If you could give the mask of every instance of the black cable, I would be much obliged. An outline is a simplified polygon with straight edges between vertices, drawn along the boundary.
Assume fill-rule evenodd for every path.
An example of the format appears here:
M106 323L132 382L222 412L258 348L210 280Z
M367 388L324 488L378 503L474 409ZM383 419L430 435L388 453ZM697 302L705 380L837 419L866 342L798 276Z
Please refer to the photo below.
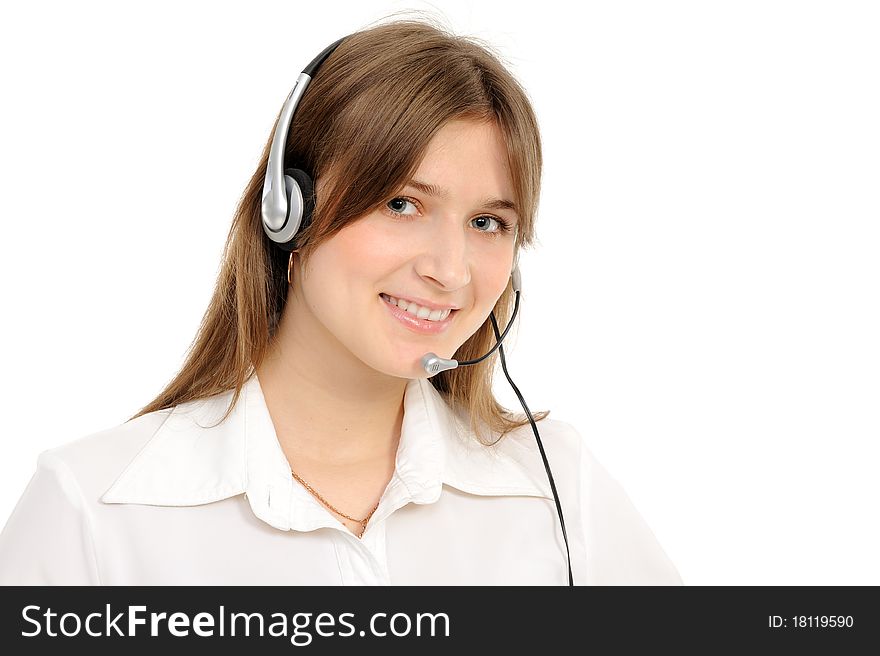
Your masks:
M522 395L508 373L504 351L501 341L503 337L499 332L498 326L493 312L490 312L490 318L497 341L496 346L499 350L503 372L518 398L528 417L536 439L552 489L565 543L568 563L569 586L574 586L571 565L570 552L564 520L558 494L542 442L532 415ZM513 315L515 317L519 306L520 292L516 290L516 297ZM504 336L509 331L513 321L513 316L505 331Z

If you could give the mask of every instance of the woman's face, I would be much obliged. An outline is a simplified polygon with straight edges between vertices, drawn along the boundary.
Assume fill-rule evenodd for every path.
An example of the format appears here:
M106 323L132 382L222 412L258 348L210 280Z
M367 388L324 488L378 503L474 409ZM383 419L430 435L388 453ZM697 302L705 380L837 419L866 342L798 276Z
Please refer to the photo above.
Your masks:
M412 183L384 201L381 208L354 221L316 249L306 272L297 261L292 322L313 322L312 329L324 329L336 338L320 342L343 347L370 368L400 378L427 378L419 360L428 351L448 359L484 323L508 283L511 274L518 217L515 210L493 200L513 201L513 195L505 145L495 124L454 120L442 128L431 142L413 180L440 188L437 196ZM457 308L444 320L430 322L436 313L422 320L385 300L382 294L432 305ZM321 198L322 181L318 179L316 193Z

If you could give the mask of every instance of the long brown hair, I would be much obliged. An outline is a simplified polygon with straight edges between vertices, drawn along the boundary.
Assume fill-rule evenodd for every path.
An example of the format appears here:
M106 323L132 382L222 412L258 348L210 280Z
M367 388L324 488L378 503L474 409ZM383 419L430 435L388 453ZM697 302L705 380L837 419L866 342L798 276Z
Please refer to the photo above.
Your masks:
M349 35L319 68L297 108L286 145L285 164L309 171L313 180L332 171L326 191L316 201L312 222L296 239L303 264L323 241L366 213L374 211L414 175L434 134L450 120L463 119L495 122L506 142L515 203L520 217L514 252L533 244L542 168L542 152L538 124L526 93L489 46L474 37L456 36L430 20L402 19L370 27ZM213 295L181 369L158 396L129 419L190 401L235 390L224 420L238 400L243 384L254 374L268 350L287 297L287 253L265 236L261 223L262 189L272 135L240 200L229 231ZM485 427L500 439L510 431L529 422L527 416L507 411L494 397L492 385L498 350L479 364L444 371L428 379L452 407L469 415L472 431L482 443ZM460 361L480 357L496 344L490 318L452 356ZM505 329L516 298L509 283L493 310L500 329ZM550 411L532 413L536 421L546 418Z

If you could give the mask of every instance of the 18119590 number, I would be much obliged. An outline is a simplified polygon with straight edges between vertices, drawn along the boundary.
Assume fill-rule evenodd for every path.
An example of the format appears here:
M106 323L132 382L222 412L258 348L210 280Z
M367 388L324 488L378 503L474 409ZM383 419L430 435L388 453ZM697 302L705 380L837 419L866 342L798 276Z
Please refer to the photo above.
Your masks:
M768 618L768 628L852 628L854 620L852 616L833 616L819 615L811 616L799 615L786 617L771 614Z

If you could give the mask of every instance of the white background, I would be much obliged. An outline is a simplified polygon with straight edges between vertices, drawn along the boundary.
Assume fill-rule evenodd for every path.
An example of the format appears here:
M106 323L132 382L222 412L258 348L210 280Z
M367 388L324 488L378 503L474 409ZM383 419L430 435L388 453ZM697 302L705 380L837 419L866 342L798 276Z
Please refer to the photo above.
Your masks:
M489 39L531 96L542 128L545 164L536 249L523 253L521 325L507 349L510 372L533 411L545 409L578 428L599 460L621 482L688 584L880 584L877 465L880 460L880 305L880 155L880 22L876 3L864 2L466 2L153 2L6 3L0 22L3 245L0 272L3 298L2 457L0 461L0 521L5 521L34 471L38 452L122 422L154 397L179 368L210 296L235 205L257 161L279 109L301 69L330 42L396 10L421 8L458 32ZM497 393L508 408L522 410L499 369Z

